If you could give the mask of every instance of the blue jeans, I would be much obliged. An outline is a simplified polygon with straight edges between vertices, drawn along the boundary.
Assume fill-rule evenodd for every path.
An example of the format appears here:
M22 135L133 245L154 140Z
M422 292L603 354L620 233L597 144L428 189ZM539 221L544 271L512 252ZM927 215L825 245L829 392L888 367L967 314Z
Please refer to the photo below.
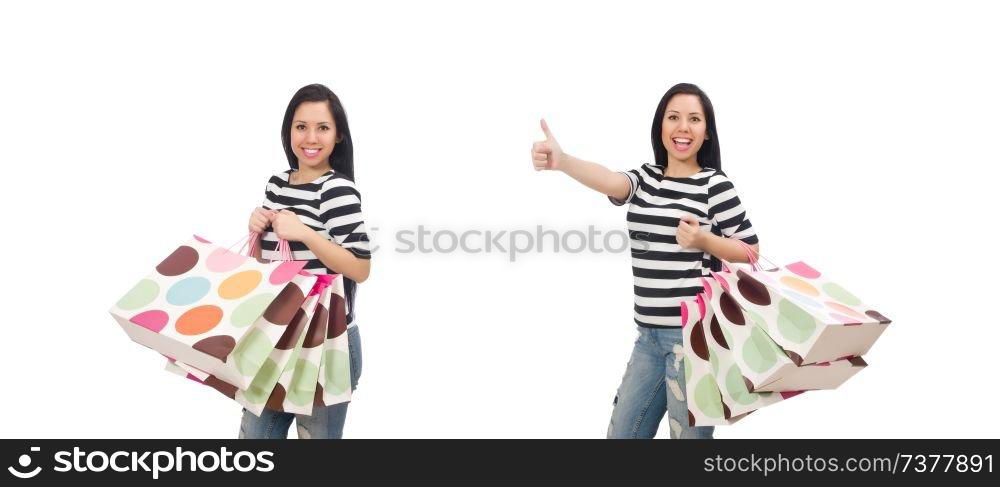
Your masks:
M692 439L712 439L714 427L689 427L683 364L683 336L680 328L662 328L658 329L639 327L639 334L614 402L614 407L607 433L608 439L637 438L654 438L661 420L667 414L671 438Z
M286 439L293 418L297 423L298 437L302 439L338 439L342 437L349 401L335 405L314 407L312 415L295 414L264 409L260 417L244 409L241 424L239 439ZM359 330L357 326L351 326L348 330L352 391L356 388L361 373L362 361Z

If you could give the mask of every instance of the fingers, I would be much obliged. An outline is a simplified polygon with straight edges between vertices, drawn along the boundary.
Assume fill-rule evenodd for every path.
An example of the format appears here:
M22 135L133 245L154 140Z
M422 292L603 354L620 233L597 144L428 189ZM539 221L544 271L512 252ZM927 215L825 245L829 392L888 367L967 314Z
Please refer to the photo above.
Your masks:
M532 161L536 171L550 168L550 163L549 161L552 150L545 141L533 143L531 151Z
M544 118L540 120L540 125L542 130L545 135L547 140L551 140L555 138L554 137L551 132Z

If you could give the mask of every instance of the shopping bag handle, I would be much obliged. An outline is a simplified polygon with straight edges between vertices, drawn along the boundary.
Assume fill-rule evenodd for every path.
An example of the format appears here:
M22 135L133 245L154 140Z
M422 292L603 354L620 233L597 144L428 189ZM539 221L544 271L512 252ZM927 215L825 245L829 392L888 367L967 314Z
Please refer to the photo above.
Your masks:
M230 250L237 245L242 244L236 253L253 257L258 247L261 238L261 234L257 232L249 232L248 234L228 248ZM284 261L293 261L294 257L288 241L279 238L277 249L279 256L277 260ZM247 254L243 254L244 250L246 250Z
M748 244L738 239L733 239L743 248L747 256L747 259L750 264L753 271L759 271L763 270L763 267L759 265L759 260L762 258L776 268L781 267L776 265L773 261L762 256L757 252ZM718 258L723 267L724 272L734 273L734 266L730 261L717 257Z

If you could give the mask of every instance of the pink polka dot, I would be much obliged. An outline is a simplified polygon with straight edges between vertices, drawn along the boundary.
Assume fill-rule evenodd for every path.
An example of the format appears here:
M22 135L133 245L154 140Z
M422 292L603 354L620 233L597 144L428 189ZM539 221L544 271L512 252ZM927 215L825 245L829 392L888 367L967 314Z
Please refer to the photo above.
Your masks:
M711 274L726 292L730 292L730 289L728 284L725 279L720 276L716 273L715 272L711 272Z
M292 280L303 268L306 263L305 261L287 261L282 263L273 270L269 277L269 282L274 285L283 284Z
M682 327L686 326L688 318L689 313L688 312L687 302L683 302L680 304L681 310L681 317Z
M705 278L701 278L702 285L708 299L711 299L712 295L711 287L709 283Z
M220 248L213 251L209 256L206 262L206 265L210 271L217 272L228 272L237 268L245 262L248 258L223 248Z
M830 313L830 316L839 322L846 325L860 325L857 318L853 318L849 317L836 313Z
M768 276L766 272L749 272L754 278L766 283L776 286L777 284L775 280L772 277Z
M697 296L697 300L699 311L699 319L705 318L706 313L706 305L705 300L703 294L699 293Z
M211 242L197 235L193 235L194 239L202 243L210 244Z
M784 392L779 392L783 400L791 398L801 394L806 391L788 391Z
M808 279L815 279L821 276L820 272L812 268L803 262L800 261L786 266L786 269L790 271L795 274Z
M150 310L137 314L129 320L133 323L148 329L154 332L159 333L166 325L169 320L169 316L166 312L159 310Z
M868 317L848 307L835 302L828 301L824 303L830 308L846 315L852 316L856 318L861 320L868 321Z

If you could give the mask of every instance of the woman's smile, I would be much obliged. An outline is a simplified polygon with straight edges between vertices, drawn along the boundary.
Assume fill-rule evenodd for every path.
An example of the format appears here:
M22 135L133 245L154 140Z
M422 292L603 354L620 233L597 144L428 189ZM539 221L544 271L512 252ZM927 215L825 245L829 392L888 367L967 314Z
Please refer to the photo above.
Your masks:
M680 152L685 152L689 150L693 141L693 139L685 137L672 137L671 140L675 149Z

